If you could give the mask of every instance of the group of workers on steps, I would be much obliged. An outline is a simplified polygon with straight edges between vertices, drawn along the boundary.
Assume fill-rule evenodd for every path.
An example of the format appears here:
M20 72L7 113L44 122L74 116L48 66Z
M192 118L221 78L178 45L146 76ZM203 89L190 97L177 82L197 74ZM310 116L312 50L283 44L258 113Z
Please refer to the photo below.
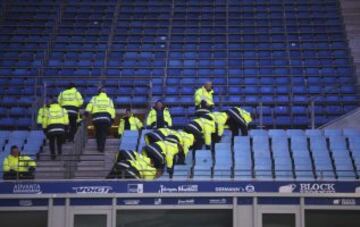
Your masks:
M172 130L172 118L169 110L161 100L156 101L147 116L145 123L147 129L154 129L145 136L146 144L139 153L135 151L120 151L113 169L109 177L152 179L162 176L165 166L168 173L172 176L175 163L184 164L185 158L190 149L199 149L204 145L209 149L215 142L219 142L226 126L232 131L233 136L238 135L239 128L243 135L247 134L248 125L252 120L249 113L238 107L234 107L222 112L212 112L214 105L212 83L208 82L194 92L194 100L196 109L195 118L181 130ZM84 103L83 96L71 82L68 87L56 97L50 97L38 111L37 122L41 126L49 141L51 160L56 160L56 154L61 155L63 143L67 140L72 143L78 127L82 119L80 111ZM84 116L91 119L94 127L98 152L104 152L109 129L112 125L116 116L116 112L113 101L107 94L104 88L100 87L97 93L86 106ZM20 155L20 151L15 145L11 150L11 154L5 159L3 165L4 179L27 178L33 178L36 164L30 157ZM126 130L139 131L144 128L142 121L132 113L131 108L127 108L118 125L118 134L120 138Z

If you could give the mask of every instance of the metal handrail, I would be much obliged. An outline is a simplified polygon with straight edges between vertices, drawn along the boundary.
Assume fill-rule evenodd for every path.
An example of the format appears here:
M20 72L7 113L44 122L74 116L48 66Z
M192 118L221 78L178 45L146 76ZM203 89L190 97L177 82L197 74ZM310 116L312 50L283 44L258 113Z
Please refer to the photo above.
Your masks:
M69 156L73 156L73 161L77 162L80 161L80 157L82 154L85 148L85 146L87 142L88 137L87 130L87 123L86 118L85 120L81 122L80 126L77 131L74 137L74 141L73 148ZM70 179L74 177L76 171L77 165L73 165L72 162L67 161L65 164L66 174L66 178Z

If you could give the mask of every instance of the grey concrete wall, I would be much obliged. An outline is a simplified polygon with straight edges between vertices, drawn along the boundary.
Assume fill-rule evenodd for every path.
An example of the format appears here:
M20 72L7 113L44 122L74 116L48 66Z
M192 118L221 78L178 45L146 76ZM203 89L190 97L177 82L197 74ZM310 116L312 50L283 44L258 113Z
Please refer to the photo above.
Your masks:
M320 128L324 128L328 129L332 128L336 129L351 128L355 128L360 129L360 108L357 108L357 109L347 114L342 116L337 119L326 124L320 127Z
M360 35L360 0L340 0L340 4L345 26L346 33L354 63L356 74L358 91L360 91Z

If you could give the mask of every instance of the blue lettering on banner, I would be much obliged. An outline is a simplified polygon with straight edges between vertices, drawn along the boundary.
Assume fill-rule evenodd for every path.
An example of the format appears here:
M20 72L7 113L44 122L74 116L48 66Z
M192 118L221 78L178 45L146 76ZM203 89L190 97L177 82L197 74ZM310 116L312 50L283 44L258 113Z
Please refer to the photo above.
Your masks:
M217 192L226 193L254 193L256 192L289 193L353 193L360 192L360 181L328 182L320 182L312 181L308 182L270 181L150 181L143 182L127 181L66 181L64 182L23 182L19 183L11 182L4 182L0 183L0 194L38 194L71 193L75 194L80 193L96 193L100 194L117 193L157 193L161 194L166 193L213 193Z
M360 199L356 198L305 198L305 205L324 205L343 206L359 206L360 204Z
M27 183L16 183L15 185L14 183L13 192L15 194L41 194L42 192L40 184L34 183L31 184Z
M202 197L198 198L192 197L182 197L180 198L118 198L117 201L117 205L129 206L144 205L158 205L156 206L165 205L178 205L182 206L195 205L225 205L232 204L232 198L220 197Z
M44 206L48 206L48 199L0 199L0 207L27 207Z
M94 193L99 194L104 194L109 193L114 189L110 186L82 186L78 187L73 187L74 192L80 194Z

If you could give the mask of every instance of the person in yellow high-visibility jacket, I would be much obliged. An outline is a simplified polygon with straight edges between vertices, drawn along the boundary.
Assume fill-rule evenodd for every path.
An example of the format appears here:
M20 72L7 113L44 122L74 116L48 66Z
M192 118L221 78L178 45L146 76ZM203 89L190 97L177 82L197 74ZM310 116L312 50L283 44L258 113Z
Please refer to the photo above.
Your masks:
M166 136L172 135L177 133L177 131L169 128L161 128L154 130L146 134L145 133L144 139L146 144L150 144L161 140L164 140Z
M176 162L176 158L179 156L183 156L179 159L184 159L184 153L182 147L179 142L177 138L173 136L167 136L164 141L160 141L147 145L142 148L142 154L143 154L150 158L154 164L155 169L156 167L161 173L166 165L167 172L169 173L170 178L172 178L174 169L174 165Z
M195 141L195 138L193 134L185 132L186 131L180 130L179 130L177 134L174 135L177 136L183 149L184 155L187 156L189 151L193 146Z
M70 83L67 89L61 92L58 97L58 103L64 108L68 111L69 119L69 131L67 136L69 141L73 141L75 133L76 133L77 129L77 122L79 111L79 110L83 104L83 100L82 96L78 90L76 88L74 83Z
M198 88L195 93L194 96L194 97L195 106L198 110L200 107L202 103L204 107L205 106L210 110L212 109L214 105L213 94L214 92L212 86L212 82L208 81L210 82L205 83L202 87Z
M228 114L228 120L227 124L228 124L231 131L232 131L232 135L233 137L239 135L239 129L240 129L243 136L247 136L248 134L248 128L249 124L253 121L251 114L245 110L239 107L233 107L229 109L225 112Z
M48 109L48 105L44 105L38 110L36 123L42 127L44 133L46 133L45 121L47 114Z
M104 152L107 134L109 129L112 124L115 117L115 110L114 105L112 99L108 97L103 87L98 89L98 94L92 98L86 107L86 114L90 113L92 117L92 121L95 129L95 133L97 145L98 152Z
M17 146L15 146L15 145L11 147L10 154L4 159L3 164L3 179L5 180L18 179L33 179L34 177L34 173L36 166L36 162L29 157L30 156L20 155L20 151Z
M132 113L130 108L127 108L125 114L123 118L121 118L119 123L118 130L118 134L121 138L122 135L125 130L138 131L142 129L143 127L143 125L141 121Z
M205 144L207 149L211 149L210 148L212 144L212 136L216 131L216 124L214 120L211 116L206 115L201 117L193 119L186 127L185 125L184 131L187 133L193 134L195 139L194 148L195 149L201 149L204 144Z
M69 120L67 110L61 107L57 102L55 98L51 98L51 103L48 109L47 114L44 125L46 129L46 133L49 140L50 149L51 153L51 157L53 160L56 158L55 149L55 142L57 145L57 151L59 155L62 153L62 145L65 141L67 128L69 124Z
M168 136L175 136L179 142L183 149L184 157L185 158L189 151L189 150L193 145L195 140L193 134L187 133L186 132L181 130L177 131L172 129L164 128L160 129L158 129L154 131L148 133L144 136L145 142L148 145L156 142L165 140ZM179 164L183 164L185 160L181 159L177 159Z
M206 114L201 116L200 118L203 117L207 117L213 119L213 120L215 123L215 131L212 135L212 145L221 141L221 139L224 133L224 129L227 127L228 117L227 113L225 112L210 112Z
M136 166L137 169L139 169L140 175L142 179L148 180L152 180L158 177L159 175L159 171L154 167L152 162L150 158L144 155L135 152L135 160L133 166Z
M146 124L148 128L167 128L172 127L172 118L169 109L163 104L161 100L158 100L150 111L148 115L146 120Z
M111 172L108 176L108 178L123 178L140 179L151 180L156 178L159 176L159 172L153 165L151 159L143 155L131 150L120 150L118 155L117 160Z

